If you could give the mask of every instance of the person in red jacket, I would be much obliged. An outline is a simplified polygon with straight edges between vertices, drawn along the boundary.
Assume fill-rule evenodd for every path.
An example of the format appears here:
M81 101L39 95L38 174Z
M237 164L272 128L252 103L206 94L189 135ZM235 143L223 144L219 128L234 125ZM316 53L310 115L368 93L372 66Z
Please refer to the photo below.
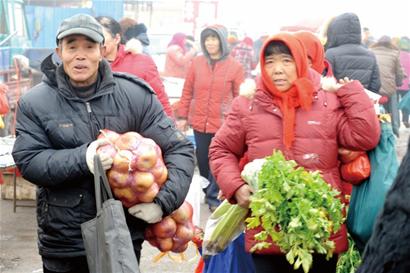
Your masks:
M152 88L158 97L159 100L164 108L164 110L169 117L173 117L173 112L169 102L168 97L156 66L151 57L145 54L136 54L125 50L124 45L120 44L121 40L121 26L116 20L108 16L100 16L95 19L103 26L105 41L104 45L105 47L105 52L104 56L110 63L112 71L117 72L125 72L136 76L146 81Z
M281 150L288 160L294 160L301 166L309 170L318 170L323 176L324 180L337 190L341 191L341 181L339 169L338 150L340 146L347 147L353 150L370 150L377 145L380 133L380 126L372 104L359 81L352 81L346 78L335 84L326 90L321 89L320 74L308 68L307 54L301 42L290 33L281 33L267 39L261 51L261 80L253 98L238 97L232 102L231 110L222 126L215 135L209 149L210 166L223 194L230 201L248 209L252 192L250 187L241 179L238 163L246 152L249 161L271 155L274 149ZM259 250L252 254L255 265L256 273L297 272L287 261L285 255L273 244L270 248ZM324 255L313 253L313 265L310 272L336 272L337 254L327 261ZM332 235L330 239L334 241L336 254L346 251L348 245L346 228L344 224L339 231ZM246 230L246 248L248 252L256 242L253 236L261 230Z
M194 43L186 39L186 34L178 32L174 34L169 44L168 44L164 71L162 75L168 77L185 78L189 67L193 58L195 57L197 51ZM191 44L189 50L186 46L187 42Z
M203 54L194 58L186 77L181 98L176 110L177 126L182 130L186 130L188 123L193 127L196 146L196 154L200 175L209 180L210 183L206 190L206 200L211 211L215 210L220 202L217 198L219 189L212 174L209 169L208 149L213 137L224 121L225 117L229 110L231 105L232 99L238 95L240 85L244 79L244 70L240 63L229 54L227 42L227 32L226 28L220 25L213 25L204 29L201 33L200 38L200 42Z

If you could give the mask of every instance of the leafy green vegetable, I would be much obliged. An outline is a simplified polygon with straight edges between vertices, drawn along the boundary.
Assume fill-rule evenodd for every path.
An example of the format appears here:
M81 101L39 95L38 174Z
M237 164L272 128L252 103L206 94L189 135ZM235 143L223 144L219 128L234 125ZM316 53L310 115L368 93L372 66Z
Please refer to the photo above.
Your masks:
M221 252L226 249L229 243L235 239L245 228L244 221L248 213L248 209L240 207L239 205L235 205L231 204L225 199L211 215L208 220L206 225L204 238L203 243L203 255L207 256L210 255L214 255Z
M358 249L357 248L355 243L350 234L348 234L349 248L346 252L341 255L340 256L337 263L336 273L355 273L359 267L362 261L361 260L361 255ZM347 214L349 207L345 209L347 210L346 213ZM350 199L350 195L348 195L349 201Z
M343 205L337 196L341 194L325 182L318 171L310 172L299 166L292 160L286 160L280 151L274 151L272 155L267 158L258 174L257 191L252 195L250 207L252 215L246 219L247 225L250 229L262 226L263 230L256 235L257 244L250 250L253 251L269 247L270 243L265 241L268 237L286 253L286 259L298 269L301 265L305 273L309 271L312 264L312 252L323 254L328 258L332 257L335 246L333 242L329 240L330 234L339 230L344 220L342 213Z
M338 261L337 264L336 273L355 273L360 265L361 263L361 256L354 243L354 242L350 236L349 237L349 247L348 251L344 253L340 256Z

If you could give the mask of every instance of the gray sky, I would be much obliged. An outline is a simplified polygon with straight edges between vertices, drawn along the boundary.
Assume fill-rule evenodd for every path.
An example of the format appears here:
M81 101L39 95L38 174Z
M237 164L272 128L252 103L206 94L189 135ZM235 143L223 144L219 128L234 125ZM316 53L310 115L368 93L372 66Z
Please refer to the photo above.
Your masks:
M268 32L273 33L279 30L280 26L285 25L292 25L303 19L313 20L319 18L327 19L344 12L355 12L360 18L362 27L369 27L371 31L376 38L382 35L399 36L406 35L410 37L410 0L396 0L380 1L358 0L312 0L308 1L288 0L275 1L257 0L244 1L232 0L220 0L219 8L220 22L226 25L231 26L239 23L242 29L251 34L251 32Z

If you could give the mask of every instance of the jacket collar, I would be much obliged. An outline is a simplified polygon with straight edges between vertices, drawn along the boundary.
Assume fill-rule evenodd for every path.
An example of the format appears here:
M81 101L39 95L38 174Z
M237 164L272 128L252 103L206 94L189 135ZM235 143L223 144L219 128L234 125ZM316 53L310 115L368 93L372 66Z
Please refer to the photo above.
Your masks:
M57 66L52 60L52 53L43 61L41 65L41 69L44 74L43 81L52 87L58 89L64 97L71 99L79 99L71 90L67 82L67 77L62 64ZM109 87L115 84L114 79L109 63L104 59L99 63L98 73L101 78L101 82L97 89L96 93L90 98L93 98L113 91Z

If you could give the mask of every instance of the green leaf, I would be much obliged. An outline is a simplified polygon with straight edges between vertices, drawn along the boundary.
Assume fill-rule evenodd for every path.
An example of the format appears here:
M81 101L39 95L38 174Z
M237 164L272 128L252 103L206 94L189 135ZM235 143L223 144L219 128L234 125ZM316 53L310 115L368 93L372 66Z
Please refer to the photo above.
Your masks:
M295 258L294 249L292 248L286 255L286 259L288 260L290 264L294 264Z
M302 267L305 273L308 273L310 269L313 262L313 258L311 254L309 254L303 257L305 258L302 261Z

